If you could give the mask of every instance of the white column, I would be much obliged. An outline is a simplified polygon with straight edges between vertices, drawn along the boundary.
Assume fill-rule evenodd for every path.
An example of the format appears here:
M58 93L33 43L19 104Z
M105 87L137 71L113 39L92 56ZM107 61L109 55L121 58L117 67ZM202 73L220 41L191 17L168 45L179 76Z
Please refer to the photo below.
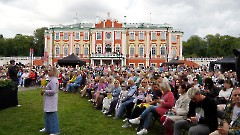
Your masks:
M69 41L70 47L70 56L73 52L73 43L72 38L73 40L72 36L73 36L72 32L70 32L70 43Z
M113 60L112 58L111 63L113 66Z
M146 54L145 52L146 56L146 66L150 66L149 60L150 46L150 40L149 31L146 31Z
M172 59L172 45L171 36L171 32L168 32L168 36L167 39L168 37L167 41L168 43L167 44L169 49L167 50L169 50L168 53L168 58Z
M52 47L53 49L53 41L54 43L53 38L53 31L50 35L50 44L49 51L48 64L52 64L52 56L53 52L51 51L53 51Z
M92 58L91 63L93 67L94 65L94 60Z
M127 46L126 41L127 43L126 34L127 31L122 31L124 32L121 31L122 38L122 42L121 46L122 50L121 49L124 59L122 61L122 66L125 65L126 65L126 55L128 51L126 50Z
M100 65L102 65L102 59L100 59Z
M46 51L48 56L49 53L49 50L47 50L48 47L47 42L48 44L47 39L47 37L48 35L45 36L44 47L44 55L45 57L45 53ZM44 59L44 65L47 65L48 60L46 59L45 58L47 57L47 55Z
M121 32L122 36L122 45L121 46L122 50L121 50L123 55L126 56L127 51L126 48L127 44L126 46L126 32Z
M92 52L90 52L95 54L96 50L95 49L95 33L92 33L92 46L91 44Z
M182 60L182 35L179 35L179 43L180 41L179 45L180 43L179 48L180 46L179 50L180 49L179 59Z

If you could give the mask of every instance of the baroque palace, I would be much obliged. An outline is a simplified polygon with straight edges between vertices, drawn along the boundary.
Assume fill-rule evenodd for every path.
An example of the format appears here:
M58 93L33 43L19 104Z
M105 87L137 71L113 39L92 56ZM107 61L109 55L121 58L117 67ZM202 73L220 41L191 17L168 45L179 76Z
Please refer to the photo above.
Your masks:
M52 64L57 63L57 60L67 56L73 53L83 60L88 64L95 65L114 64L121 65L144 66L160 66L161 63L168 61L172 59L182 59L182 40L183 32L178 30L172 29L174 28L167 24L136 23L118 22L116 19L112 19L108 16L106 20L100 20L97 18L95 23L76 23L69 25L62 25L52 26L45 31L44 64Z

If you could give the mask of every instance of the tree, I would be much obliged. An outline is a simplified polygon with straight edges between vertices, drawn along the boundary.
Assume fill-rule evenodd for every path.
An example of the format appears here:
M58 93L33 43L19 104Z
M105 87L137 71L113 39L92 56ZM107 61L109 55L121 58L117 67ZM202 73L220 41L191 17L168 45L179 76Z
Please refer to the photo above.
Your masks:
M187 41L188 42L183 42L183 55L186 57L205 57L206 53L206 42L200 37L196 35L194 35L190 37Z
M44 54L44 46L45 42L44 33L47 28L45 27L41 28L40 28L34 31L33 45L32 47L34 50L34 56L43 56Z

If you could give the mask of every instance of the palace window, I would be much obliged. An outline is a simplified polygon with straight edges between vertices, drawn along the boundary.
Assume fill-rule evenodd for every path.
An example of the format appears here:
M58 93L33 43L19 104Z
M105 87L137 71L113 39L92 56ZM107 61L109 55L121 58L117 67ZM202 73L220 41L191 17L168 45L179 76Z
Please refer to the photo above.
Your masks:
M144 32L139 32L139 40L144 40Z
M166 53L166 47L165 46L161 46L160 49L160 55L165 55Z
M143 56L144 54L144 46L142 45L140 45L139 50L139 56Z
M129 37L130 35L129 40L135 40L135 33L133 32L129 32Z
M120 46L118 44L116 47L116 52L120 52Z
M157 40L157 33L155 32L151 32L151 40Z
M65 56L69 55L68 54L68 48L66 47L64 47L63 54Z
M89 51L88 49L88 45L86 43L84 46L84 55L88 55Z
M57 32L55 34L55 40L60 40L60 34L61 33Z
M57 46L56 48L55 55L58 56L60 55L60 47Z
M154 44L151 49L151 56L155 56L156 54L156 46Z
M172 35L171 37L172 43L177 43L177 39L176 35Z
M101 40L102 38L102 32L97 32L96 35L96 40Z
M63 36L64 36L63 40L68 40L68 33L66 32L64 32Z
M103 47L99 46L97 48L97 53L102 53L102 48Z
M166 32L161 32L160 37L161 40L166 40Z
M81 48L77 47L75 49L75 54L78 55L80 54L80 49Z
M84 32L84 40L89 40L89 32Z
M176 58L177 54L177 53L176 49L172 49L172 58Z
M130 49L130 56L134 56L135 49L134 46L131 46Z
M116 31L116 35L115 39L121 39L121 32L120 31Z
M75 40L80 40L80 32L76 32L75 36Z

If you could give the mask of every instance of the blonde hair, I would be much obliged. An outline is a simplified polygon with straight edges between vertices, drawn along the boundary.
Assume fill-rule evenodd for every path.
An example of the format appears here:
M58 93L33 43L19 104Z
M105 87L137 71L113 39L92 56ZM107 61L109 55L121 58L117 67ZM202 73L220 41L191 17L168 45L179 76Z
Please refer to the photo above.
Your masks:
M59 72L57 68L53 66L51 66L49 70L49 71L51 74L51 76L56 77L58 77Z
M169 84L165 82L162 82L160 85L160 89L164 92L171 91L171 88Z

